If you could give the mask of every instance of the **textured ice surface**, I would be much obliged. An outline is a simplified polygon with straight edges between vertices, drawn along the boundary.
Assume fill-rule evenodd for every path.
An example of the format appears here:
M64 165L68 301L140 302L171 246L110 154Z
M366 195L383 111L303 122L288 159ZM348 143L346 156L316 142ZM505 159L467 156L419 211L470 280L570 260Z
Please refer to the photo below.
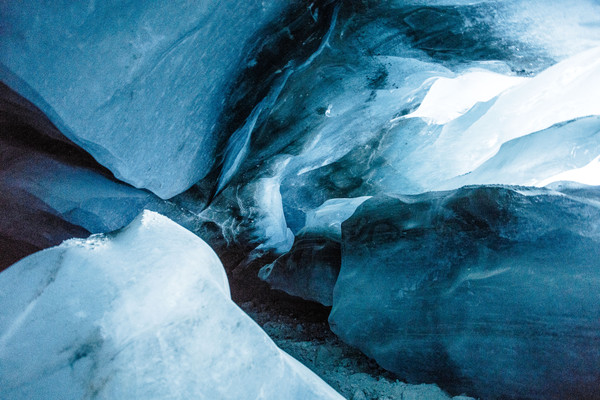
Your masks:
M556 181L569 180L598 184L600 60L599 3L594 0L387 1L241 2L226 1L194 4L147 5L138 2L40 5L31 1L1 3L0 73L3 79L42 108L62 130L122 178L167 198L205 177L171 204L195 210L195 231L213 243L234 271L255 270L264 262L260 275L272 286L327 305L335 302L331 294L341 263L341 224L366 196L454 189L469 184L552 185L566 196L510 190L515 216L523 203L524 217L514 222L524 237L549 218L558 221L568 208L573 213L595 211L598 190ZM483 316L503 300L508 306L476 327L469 325L471 336L458 332L450 348L400 345L409 361L429 354L443 366L428 375L418 375L423 363L415 362L416 380L439 380L449 387L499 388L498 371L514 373L505 389L517 394L526 385L542 387L535 365L549 365L548 375L572 388L579 373L575 368L574 378L556 375L555 365L571 363L568 355L548 352L549 341L531 339L538 324L528 328L513 316L521 310L547 311L542 302L527 303L524 296L552 303L565 298L556 284L534 281L537 273L569 284L577 275L535 267L531 277L517 267L492 276L485 270L467 276L452 293L463 295L422 306L426 309L472 306L462 287L470 284L476 296L484 292L478 285L489 282L494 297L482 299ZM7 214L11 233L21 232L20 215L27 221L48 215L46 226L56 226L55 236L39 231L39 237L63 238L79 227L69 221L97 230L113 229L133 215L146 196L81 168L55 162L54 152L50 161L29 160L12 164L38 178L12 170ZM548 228L548 242L517 240L474 217L454 222L455 212L437 209L406 223L418 229L424 217L450 221L435 243L453 242L438 250L430 242L414 240L414 252L395 255L394 262L413 256L436 254L451 267L464 257L483 262L495 256L508 260L537 255L521 265L542 265L547 258L567 260L566 265L578 272L576 260L596 247L576 244L572 253L555 245L564 227ZM386 329L411 317L383 300L384 306L360 320L362 328ZM477 211L492 196L459 192L458 199ZM377 255L397 247L373 240L367 250ZM463 368L470 353L482 368L494 360L488 371ZM462 322L454 309L442 311L453 318L438 331ZM425 327L438 326L439 314L425 312ZM412 200L417 206L452 194L439 194ZM360 266L377 268L377 258L355 259ZM495 358L490 348L502 353L508 348L515 352L514 358ZM508 242L507 248L486 243L493 234ZM396 226L391 216L389 224L376 227L373 236ZM481 338L488 324L493 334L473 345L469 338ZM565 352L580 349L567 334ZM37 211L13 205L23 198ZM487 249L476 257L468 251L480 245ZM379 356L381 364L394 370L398 366ZM384 296L390 278L374 296ZM585 239L567 234L564 243ZM514 331L497 322L514 321ZM497 337L516 345L502 347ZM392 317L375 321L384 311ZM473 237L487 228L492 234ZM561 320L563 330L575 326ZM564 331L548 333L562 339ZM566 226L578 223L565 217ZM482 352L462 349L472 345ZM478 376L471 383L463 376ZM364 282L359 272L352 278ZM365 294L357 290L356 302Z
M311 265L320 270L333 271L327 240L334 239L338 225L319 213L332 199L371 196L380 193L421 193L425 191L453 189L469 184L494 184L543 185L555 179L583 179L581 173L559 174L586 166L599 156L597 132L599 64L598 30L589 16L599 7L585 0L565 4L558 2L510 2L371 2L368 7L353 2L341 4L335 18L319 16L330 24L316 51L302 63L290 57L275 74L268 95L261 96L228 144L217 192L227 185L233 188L219 195L218 205L239 204L238 223L231 217L222 225L234 242L245 242L244 223L259 220L261 229L250 229L253 243L269 242L263 249L277 249L277 256L291 244L289 233L264 236L260 232L291 232L297 236L291 252L263 269L260 276L296 295L312 285L305 277L312 275ZM269 218L268 202L261 201L261 194L244 189L266 179L277 180L284 217ZM542 14L555 28L529 26L530 21L541 21ZM561 33L578 40L575 46L561 40ZM275 246L275 237L286 238L286 246ZM308 243L314 243L318 251L310 251Z
M62 1L45 4L34 1L8 1L1 4L3 38L0 42L0 77L45 112L64 134L89 152L119 178L135 186L147 188L165 199L186 189L206 174L214 161L216 144L219 138L219 121L226 95L238 74L248 61L248 50L255 35L291 4L286 1L246 1L242 4L228 0L193 3L179 1L160 4L131 1L77 3Z
M38 250L55 245L70 237L84 237L91 233L108 232L122 227L130 222L143 208L152 204L158 205L161 201L150 193L136 189L117 181L91 157L63 136L37 108L5 86L0 84L0 201L3 211L0 217L0 270L21 258Z
M34 254L0 274L0 303L3 311L0 317L0 398L5 399L78 399L91 397L105 399L161 399L174 398L223 399L342 399L339 395L305 367L277 348L264 332L230 300L227 278L218 257L201 239L159 214L146 211L123 230L106 235L94 235L87 239L72 239L57 247Z
M291 249L272 263L262 267L258 274L261 279L269 283L272 288L284 291L289 294L320 303L326 306L332 306L333 290L339 273L341 261L340 252L340 241L326 236L302 233L297 235Z
M378 196L366 201L343 226L342 266L335 290L330 325L341 338L373 357L383 366L414 382L435 382L453 393L465 392L484 398L595 398L600 380L600 208L597 188L580 188L562 193L546 189L494 186L490 187L466 187L455 191L428 193L417 196Z
M271 250L281 254L286 252L291 248L293 241L293 234L287 226L284 215L280 191L280 184L278 180L274 178L263 178L257 182L257 188L256 190L258 203L257 207L265 213L255 220L255 229L262 231L260 244L257 250Z

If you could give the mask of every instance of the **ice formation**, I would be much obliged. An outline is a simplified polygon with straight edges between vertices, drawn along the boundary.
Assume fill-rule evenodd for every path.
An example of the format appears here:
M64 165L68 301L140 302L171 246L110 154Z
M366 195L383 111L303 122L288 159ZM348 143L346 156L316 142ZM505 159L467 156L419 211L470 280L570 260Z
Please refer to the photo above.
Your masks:
M535 77L505 91L493 100L474 109L460 118L452 121L441 128L437 139L399 161L397 169L408 169L405 173L409 179L421 185L422 191L435 190L445 186L444 181L471 172L497 153L503 143L577 118L600 114L600 106L596 94L600 89L600 47L574 56L548 69ZM506 183L504 176L498 174L491 183ZM417 160L428 159L428 163L418 163Z
M600 4L595 0L512 0L274 1L171 3L165 5L107 2L42 4L9 0L0 4L0 79L43 111L55 125L4 88L0 112L0 162L0 245L6 266L21 257L70 237L117 229L128 223L140 209L150 207L187 226L210 244L245 291L266 287L258 278L287 293L333 307L332 325L341 338L361 348L386 368L419 382L438 382L453 392L485 397L549 398L594 396L591 382L599 377L598 342L597 216L600 145Z
M600 339L600 209L597 189L571 193L523 187L477 186L452 191L428 193L417 196L379 196L366 201L343 226L342 267L335 287L330 325L339 336L376 359L381 365L415 382L435 382L454 393L475 393L483 398L595 398L600 380L600 348L596 345Z
M161 5L132 1L125 4L115 1L96 3L55 2L50 5L32 1L8 1L1 4L3 38L0 42L0 76L4 82L24 95L45 112L65 135L85 149L119 178L137 187L145 187L165 199L178 194L206 175L213 163L219 136L220 117L227 92L250 56L248 52L256 35L290 6L288 1L246 1L241 8L235 0L192 3L180 1Z
M133 188L116 180L92 158L63 136L37 108L0 83L0 143L2 150L0 154L0 200L3 210L0 220L0 235L4 254L0 262L0 270L32 252L55 245L70 237L84 237L89 234L112 231L127 225L145 207L162 207L161 201L150 193Z
M227 278L218 257L201 239L159 214L146 211L127 227L114 233L67 241L57 247L34 254L0 274L0 302L3 312L0 316L0 396L4 399L78 399L90 397L103 399L128 398L160 399L173 398L228 399L342 399L339 395L305 367L275 346L263 331L230 300Z
M526 78L504 75L484 70L476 70L467 72L455 78L447 78L441 77L436 79L417 110L405 116L405 118L417 117L424 118L427 122L442 125L447 123L461 116L479 102L487 102L511 87L523 82Z
M292 248L272 263L263 266L259 272L259 277L267 282L274 288L302 298L318 302L326 306L332 306L333 289L339 273L341 258L340 250L341 234L341 224L353 214L357 207L370 197L364 197L328 200L324 204L307 214L304 227L297 233Z
M482 16L488 12L504 16L504 22L516 23L517 14L529 15L532 11L528 6L515 2L513 10L487 2L452 7L410 9L397 3L388 9L389 15L377 14L384 7L358 11L351 22L337 22L347 28L330 36L330 45L306 71L292 77L266 120L254 128L255 149L247 154L247 165L238 167L245 178L261 177L262 171L278 176L286 224L297 237L296 248L275 263L264 267L260 276L292 294L302 293L314 300L304 289L309 285L323 286L304 278L312 274L311 265L322 267L321 258L307 248L307 239L323 245L325 237L306 237L302 230L309 218L323 204L336 198L355 198L382 193L418 194L426 191L455 189L469 184L502 184L543 186L556 180L579 179L583 183L593 183L590 172L584 178L578 170L589 164L587 171L592 171L598 152L598 70L599 48L593 39L582 48L554 47L551 54L558 62L547 61L548 42L521 26L523 44L498 23ZM368 46L363 39L385 34L389 42L376 41ZM556 18L563 6L553 3L551 9L543 12ZM310 260L302 267L298 255L292 255L299 250ZM455 48L445 48L444 40L453 35ZM501 40L515 40L514 46L499 46ZM369 56L354 52L366 45ZM326 250L327 265L331 265L331 250ZM390 21L394 14L406 24ZM278 271L293 278L278 279ZM259 162L265 165L261 170L252 167ZM486 33L471 31L477 25ZM437 53L426 45L440 46ZM477 40L481 47L467 47ZM596 7L583 2L581 7ZM394 33L385 31L395 25Z

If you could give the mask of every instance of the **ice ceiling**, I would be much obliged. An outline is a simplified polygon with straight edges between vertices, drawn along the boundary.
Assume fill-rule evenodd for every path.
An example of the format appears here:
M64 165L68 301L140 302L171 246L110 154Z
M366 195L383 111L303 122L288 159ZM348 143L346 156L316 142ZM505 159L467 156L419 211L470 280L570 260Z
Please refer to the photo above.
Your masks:
M221 267L210 251L194 253L204 242L177 244L157 259L133 256L120 275L111 259L163 249L172 229L185 236L184 227L213 247L230 276L266 281L272 288L331 307L330 328L343 340L374 358L381 366L414 383L435 382L452 394L466 393L483 398L599 398L600 388L600 3L596 0L384 1L175 1L162 3L131 1L90 2L11 0L0 3L0 205L0 267L5 268L28 255L75 237L108 233L105 246L139 230L144 217L161 221L149 239L141 233L117 254L95 255L93 247L57 262L57 254L70 254L90 241L70 242L20 261L0 275L0 318L0 396L7 389L9 398L36 398L56 378L55 398L81 398L86 389L69 382L91 376L97 387L89 393L110 398L128 382L129 395L142 387L144 379L174 380L169 363L179 359L186 328L199 337L202 327L186 325L190 318L223 318L232 342L248 349L261 330L246 321L245 343L226 325L240 317L226 294L202 312L203 293L190 289L177 324L183 331L165 333L169 347L133 340L123 347L142 364L156 357L165 363L164 374L119 375L105 346L116 334L105 319L144 302L113 303L149 289L166 300L179 290L163 291L153 278L132 285L144 268L160 269L173 265L190 274L195 264ZM336 393L268 345L273 359L255 362L284 364L289 398L335 398ZM75 325L67 333L74 343L92 343L82 355L68 345L54 358L41 343L59 343L43 335L56 321L30 317L47 311ZM10 374L19 353L15 335L41 335L18 365L33 375ZM182 382L173 396L215 398L196 385L186 386L195 376L175 373ZM266 371L254 398L269 398L271 384ZM112 290L93 296L80 292L96 281ZM150 337L160 337L167 322L149 319ZM42 294L50 285L66 285L67 298ZM90 315L81 329L72 319L84 311ZM53 303L78 299L65 312ZM203 348L192 346L186 357L200 357ZM75 361L88 357L85 365L73 368ZM133 222L123 233L108 234ZM11 293L26 293L15 302ZM232 391L223 398L240 398Z

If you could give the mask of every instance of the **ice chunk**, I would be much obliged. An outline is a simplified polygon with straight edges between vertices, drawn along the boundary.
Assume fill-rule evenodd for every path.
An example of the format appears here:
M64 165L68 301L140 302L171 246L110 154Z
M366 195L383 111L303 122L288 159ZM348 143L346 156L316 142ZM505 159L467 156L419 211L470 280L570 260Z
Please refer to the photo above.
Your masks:
M259 272L259 277L269 283L271 287L305 299L318 302L326 306L331 306L334 286L339 272L341 262L340 257L341 224L352 215L358 206L371 197L364 196L356 198L330 199L317 208L307 213L305 225L296 236L292 248L275 261L261 268Z
M137 187L145 187L165 199L178 194L206 175L215 160L215 150L221 130L218 126L227 94L245 62L257 34L292 4L284 1L265 2L256 0L244 2L243 6L232 0L227 1L192 3L182 1L160 4L132 1L125 4L115 1L99 3L76 3L65 1L43 4L36 1L3 2L1 6L3 39L0 43L0 78L43 110L66 136L85 149L119 178Z
M277 178L262 178L257 183L257 204L260 210L259 218L256 219L256 231L262 232L262 237L258 240L260 244L257 249L262 251L271 250L277 253L282 254L290 250L295 236L287 226L283 211L280 190L280 184Z
M417 196L376 196L362 204L348 221L343 223L342 266L335 288L330 324L336 334L374 358L384 367L414 382L435 382L452 393L469 393L485 398L528 398L532 399L595 398L600 380L600 201L599 190L580 188L578 193L516 187L466 187L455 191L428 193Z
M4 399L77 399L92 397L101 399L134 398L269 399L273 398L300 399L342 399L339 395L305 367L277 348L262 330L230 300L226 275L216 254L199 238L161 215L146 211L125 229L106 235L95 235L85 240L73 239L57 247L34 254L0 274L0 304L3 311L0 317L0 396Z
M330 238L312 234L298 234L291 249L272 263L262 267L258 274L259 278L267 282L273 288L304 299L318 302L326 306L332 306L333 289L339 273L341 261L340 252L340 242Z

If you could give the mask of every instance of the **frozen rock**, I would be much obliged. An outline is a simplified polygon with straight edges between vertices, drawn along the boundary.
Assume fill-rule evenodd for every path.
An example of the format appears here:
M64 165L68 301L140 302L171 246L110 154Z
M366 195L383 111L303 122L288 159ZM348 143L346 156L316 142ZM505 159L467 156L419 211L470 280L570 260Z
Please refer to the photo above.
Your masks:
M0 43L0 78L43 110L65 135L91 154L119 178L135 186L149 189L161 197L168 198L181 192L206 175L213 163L220 130L220 118L227 95L239 73L250 60L249 49L255 45L255 36L292 5L286 1L265 2L252 0L241 5L234 1L175 2L160 4L131 1L124 4L118 1L82 3L62 1L46 5L35 1L3 2L1 6L3 39Z
M72 239L57 247L34 254L0 274L0 303L4 311L0 316L0 396L4 399L78 399L92 397L101 399L132 398L269 399L273 398L306 399L342 399L339 395L305 367L275 346L265 333L230 300L227 278L218 257L201 239L159 214L146 211L125 229L106 235L94 235L87 239Z
M502 186L466 187L455 191L427 193L417 196L376 196L362 204L351 218L343 224L342 267L335 288L330 324L335 333L348 343L359 348L386 368L413 382L434 382L454 394L467 393L486 398L520 398L535 399L596 398L600 373L600 198L597 189L565 185L563 193L547 189Z

